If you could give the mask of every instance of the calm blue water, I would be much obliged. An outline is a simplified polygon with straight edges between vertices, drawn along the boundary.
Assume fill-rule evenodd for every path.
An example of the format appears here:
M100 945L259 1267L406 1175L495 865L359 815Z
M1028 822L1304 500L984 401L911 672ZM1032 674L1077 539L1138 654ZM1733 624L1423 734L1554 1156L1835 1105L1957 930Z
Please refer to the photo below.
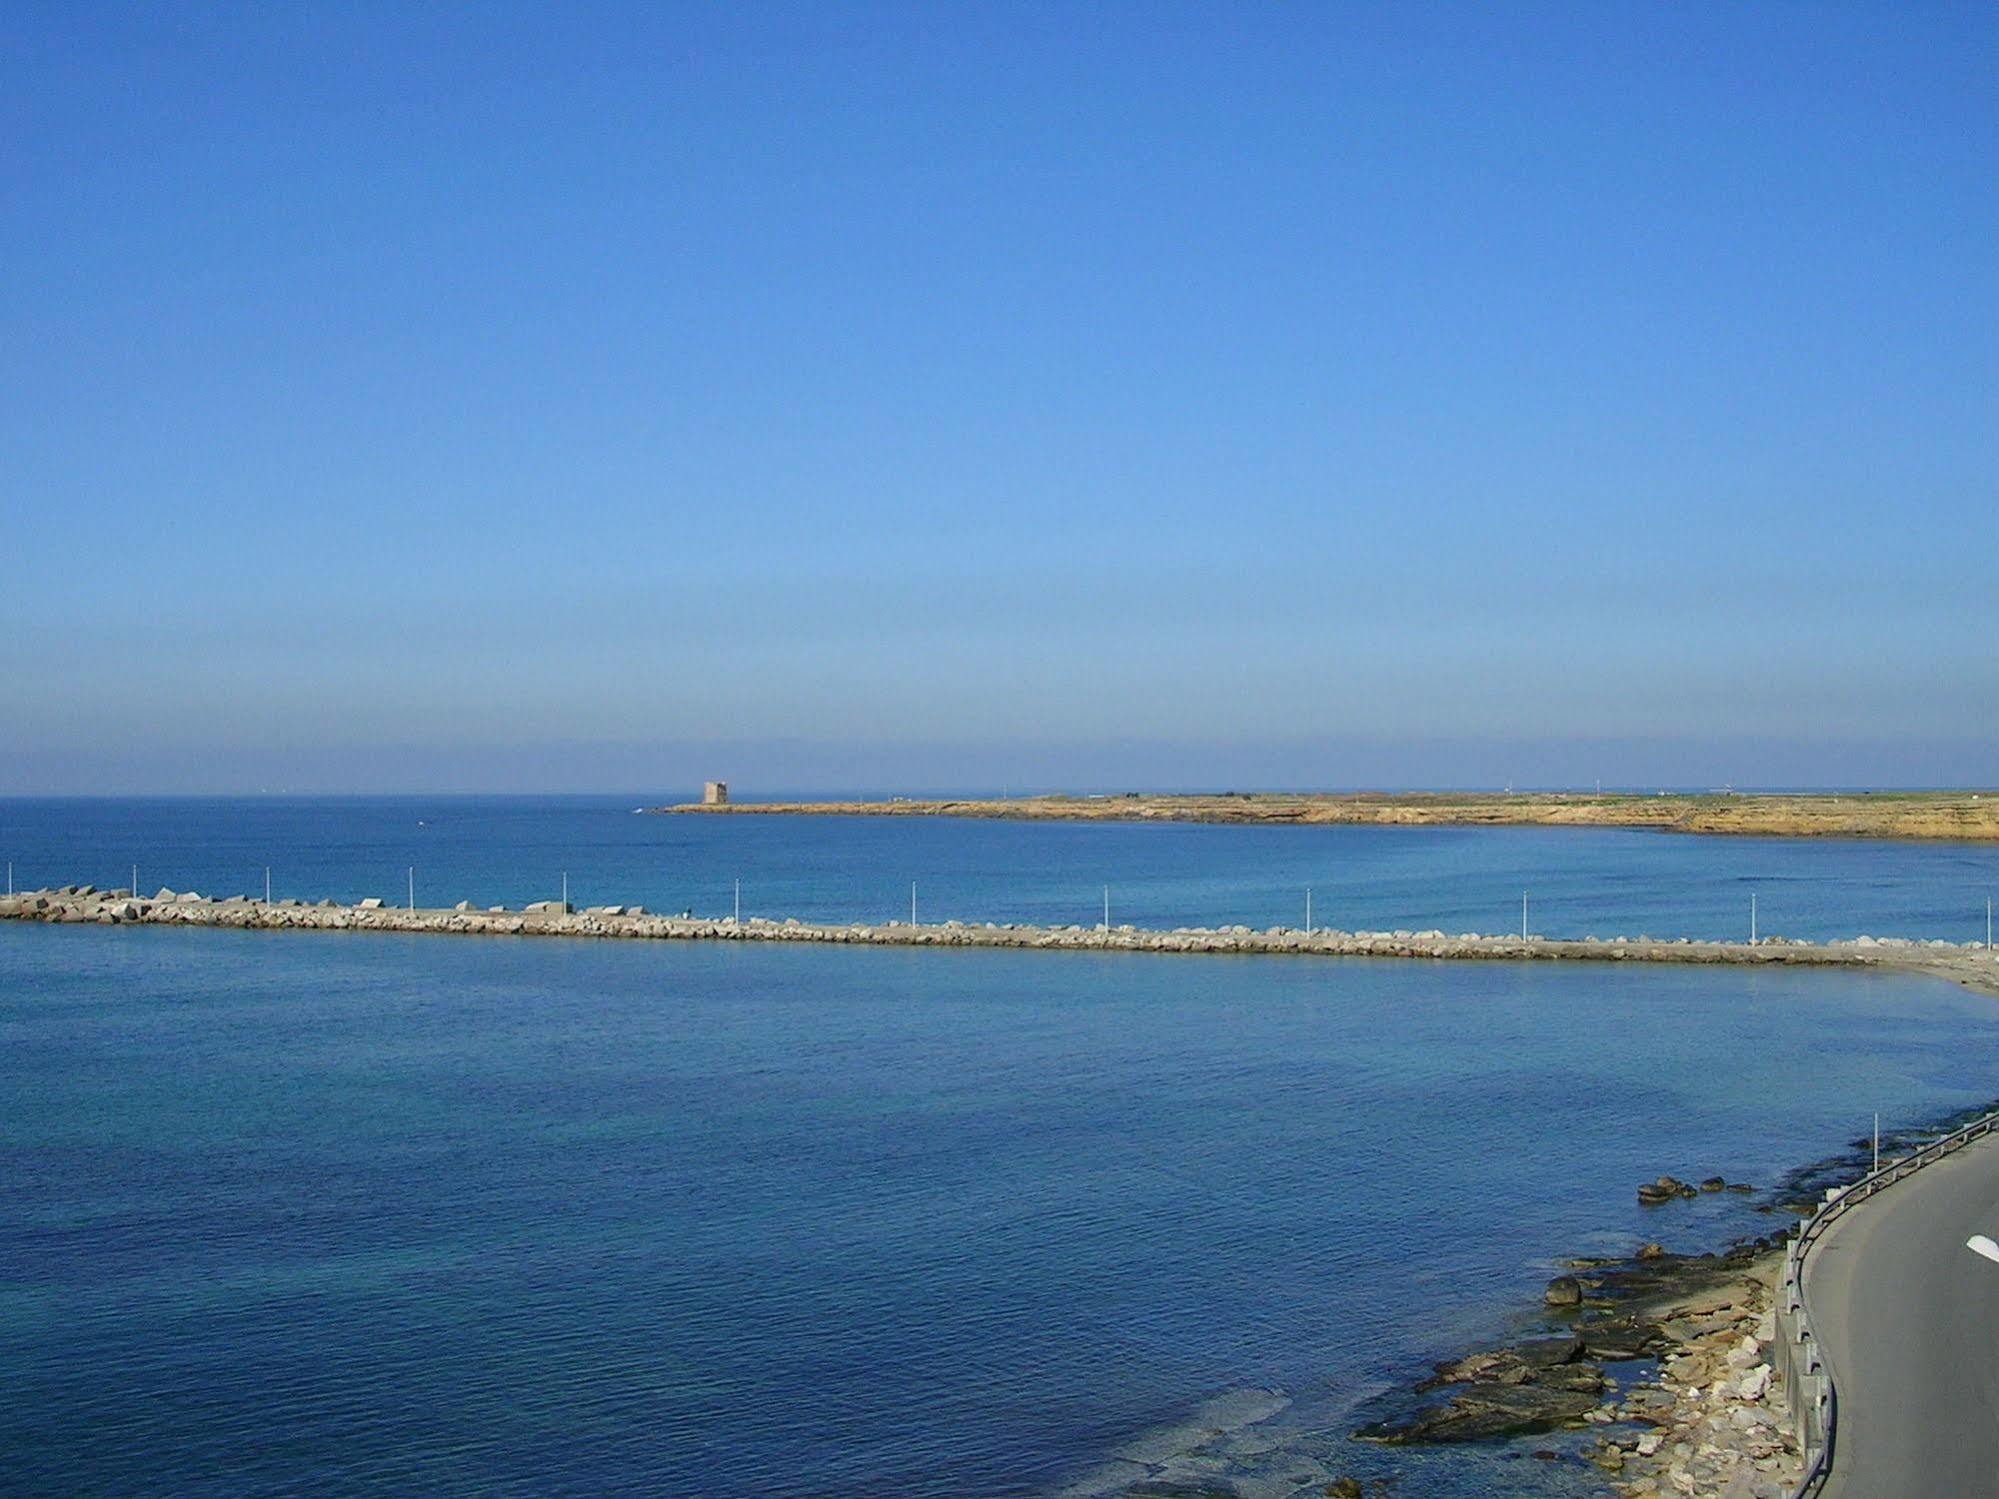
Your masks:
M1872 1110L1908 1122L1999 1095L1999 1005L1933 982L1852 974L535 941L0 925L0 1489L52 1493L355 1491L973 1496L1060 1493L1243 1401L1275 1414L1217 1460L1245 1496L1312 1493L1334 1472L1377 1473L1405 1460L1341 1438L1380 1390L1531 1307L1556 1255L1626 1249L1645 1237L1701 1248L1772 1223L1732 1195L1641 1211L1630 1188L1661 1171L1765 1181L1864 1132ZM1146 853L1157 899L1252 899L1244 873L1167 830L641 819L596 804L435 804L416 833L410 804L257 804L8 804L9 842L66 843L73 862L30 879L108 878L117 836L147 834L164 883L221 887L221 862L273 843L350 895L417 843L474 898L521 899L515 863L568 857L635 881L665 843L750 866L802 897L846 899L884 850L921 852L986 894L1033 879L1032 849ZM1532 1463L1509 1449L1410 1456L1406 1493L1591 1493L1582 1468ZM1860 889L1873 856L1904 910L1922 909L1920 867L1892 845L1808 846L1830 888ZM1429 834L1440 892L1513 855L1490 850L1535 834ZM1367 848L1368 834L1303 832L1327 847ZM610 877L577 898L637 897Z
M573 901L728 914L740 878L745 914L837 921L907 918L911 882L917 883L920 918L1096 924L1108 883L1115 921L1147 926L1302 925L1307 886L1321 927L1518 931L1522 891L1528 891L1532 930L1549 936L1747 937L1751 892L1757 895L1760 933L1817 939L1868 934L1983 940L1985 900L1999 895L1999 845L1720 838L1595 829L1291 828L985 822L943 819L632 816L638 797L165 800L0 800L0 859L13 862L16 886L129 883L134 864L146 893L162 885L210 894L261 894L268 865L274 896L405 899L407 870L415 866L419 904L515 904L558 896L566 872Z

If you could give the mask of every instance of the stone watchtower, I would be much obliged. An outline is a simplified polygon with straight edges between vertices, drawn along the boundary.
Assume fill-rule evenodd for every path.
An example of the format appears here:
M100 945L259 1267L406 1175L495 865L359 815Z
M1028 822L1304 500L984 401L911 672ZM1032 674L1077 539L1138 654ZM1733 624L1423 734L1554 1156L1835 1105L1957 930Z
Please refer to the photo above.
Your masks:
M729 797L727 783L720 781L709 781L704 784L703 797L703 804L713 806L727 805Z

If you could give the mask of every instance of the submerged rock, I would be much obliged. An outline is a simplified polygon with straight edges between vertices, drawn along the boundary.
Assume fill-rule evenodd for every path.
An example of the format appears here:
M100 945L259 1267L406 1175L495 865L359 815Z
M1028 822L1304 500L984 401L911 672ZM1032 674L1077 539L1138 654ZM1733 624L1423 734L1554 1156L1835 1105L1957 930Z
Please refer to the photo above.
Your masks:
M1354 1432L1357 1439L1392 1445L1465 1442L1543 1431L1571 1422L1578 1422L1599 1403L1595 1391L1577 1391L1536 1384L1479 1384L1453 1396L1448 1402L1417 1412L1404 1421L1377 1423Z

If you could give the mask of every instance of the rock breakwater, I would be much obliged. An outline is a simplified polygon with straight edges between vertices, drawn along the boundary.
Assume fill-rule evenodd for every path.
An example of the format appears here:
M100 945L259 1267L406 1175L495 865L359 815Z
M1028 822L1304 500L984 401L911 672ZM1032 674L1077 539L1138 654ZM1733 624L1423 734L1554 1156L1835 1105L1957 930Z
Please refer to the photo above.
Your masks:
M36 922L202 926L238 929L397 932L454 935L593 937L660 940L797 942L872 946L1359 957L1447 960L1545 960L1871 969L1924 972L1999 994L1999 955L1981 945L1865 936L1821 945L1771 937L1755 943L1613 938L1557 939L1430 930L1389 932L1235 927L1162 929L977 923L809 923L795 919L664 916L633 905L601 905L576 910L559 901L537 901L518 910L460 902L449 908L395 906L376 896L349 902L220 898L162 888L150 896L80 885L0 896L0 918Z

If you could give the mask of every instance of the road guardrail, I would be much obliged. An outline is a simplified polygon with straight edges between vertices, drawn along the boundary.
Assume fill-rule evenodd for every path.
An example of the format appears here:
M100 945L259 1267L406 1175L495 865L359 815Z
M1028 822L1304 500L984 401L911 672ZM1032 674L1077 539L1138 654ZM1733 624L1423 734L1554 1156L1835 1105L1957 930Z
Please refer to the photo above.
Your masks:
M1825 1202L1805 1220L1787 1250L1776 1310L1777 1338L1773 1355L1787 1392L1793 1432L1805 1461L1805 1471L1792 1499L1815 1499L1830 1478L1836 1442L1837 1392L1805 1304L1804 1279L1807 1258L1816 1242L1842 1217L1896 1183L1999 1128L1999 1111L1992 1112L1930 1142L1908 1155L1883 1164L1851 1186L1828 1189Z

